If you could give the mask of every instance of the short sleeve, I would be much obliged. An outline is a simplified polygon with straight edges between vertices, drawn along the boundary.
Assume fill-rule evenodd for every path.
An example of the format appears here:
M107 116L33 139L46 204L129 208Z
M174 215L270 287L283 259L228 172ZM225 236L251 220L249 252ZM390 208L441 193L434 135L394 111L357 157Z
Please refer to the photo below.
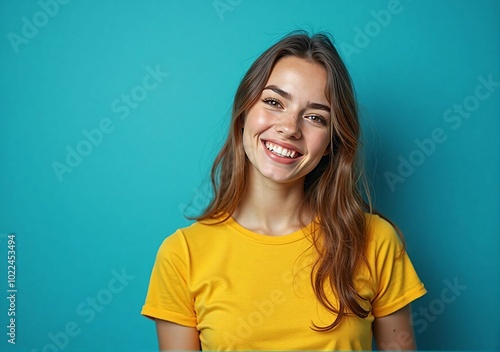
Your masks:
M151 275L145 303L142 309L141 314L147 317L170 321L177 324L192 327L196 326L197 322L193 298L189 291L188 251L182 232L179 230L165 239L159 248Z
M388 315L402 308L418 298L424 295L426 291L415 270L406 251L402 254L402 244L397 233L392 225L387 221L377 216L372 220L371 227L371 234L370 249L368 255L368 259L376 276L375 283L375 296L372 302L373 316L380 317Z

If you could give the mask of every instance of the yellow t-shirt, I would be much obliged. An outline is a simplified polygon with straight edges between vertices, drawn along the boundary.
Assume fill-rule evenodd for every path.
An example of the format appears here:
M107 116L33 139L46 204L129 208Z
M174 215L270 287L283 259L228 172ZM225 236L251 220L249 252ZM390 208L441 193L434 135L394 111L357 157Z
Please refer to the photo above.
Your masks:
M198 329L202 350L372 350L372 332L371 325L375 317L381 317L392 313L425 294L425 289L406 254L397 259L401 246L397 233L387 221L375 215L366 215L369 222L367 257L372 276L368 267L362 265L354 280L358 292L368 300L364 306L370 308L370 314L364 319L353 316L345 317L339 326L329 332L318 332L311 329L312 322L321 327L331 323L335 317L318 302L311 287L310 276L311 264L316 257L316 249L310 244L312 224L291 234L280 236L269 236L255 233L244 228L231 218L221 224L206 224L197 222L168 236L160 247L152 273L146 300L141 313L145 316L169 321Z

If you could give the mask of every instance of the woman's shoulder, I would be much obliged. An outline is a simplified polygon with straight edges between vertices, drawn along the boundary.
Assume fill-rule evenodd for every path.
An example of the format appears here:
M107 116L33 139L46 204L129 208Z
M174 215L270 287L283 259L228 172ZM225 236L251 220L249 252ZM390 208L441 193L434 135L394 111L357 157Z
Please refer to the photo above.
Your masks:
M397 259L402 259L405 252L403 241L395 227L391 222L391 221L378 214L366 214L367 240L365 250L365 254L369 268L371 273L378 273L380 276L382 268L391 268L396 263L403 263Z
M222 253L227 246L228 242L227 228L225 222L208 221L197 221L189 225L176 230L165 238L160 245L156 256L162 260L174 263L185 263L181 265L187 265L187 263L193 263L193 258L197 258L196 261L202 260L200 258L208 258Z
M369 213L365 213L367 233L367 237L368 243L372 243L379 244L383 243L392 242L396 244L400 244L400 239L395 227L389 220L377 214Z
M372 213L365 213L365 216L367 227L369 231L382 232L386 232L395 231L394 227L389 220L383 217L378 214Z
M212 235L216 233L220 234L223 227L227 226L223 218L211 219L200 221L196 221L188 226L182 227L176 230L171 234L165 238L161 246L162 247L183 247L197 245L202 246L213 241Z
M175 233L180 233L187 238L208 237L206 236L214 233L218 233L227 226L227 219L223 217L207 219L196 221L188 226L178 229Z

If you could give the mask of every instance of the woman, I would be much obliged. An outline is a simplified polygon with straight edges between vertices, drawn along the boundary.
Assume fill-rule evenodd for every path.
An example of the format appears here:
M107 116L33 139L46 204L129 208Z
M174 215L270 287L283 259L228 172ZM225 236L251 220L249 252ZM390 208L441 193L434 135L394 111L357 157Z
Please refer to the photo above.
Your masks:
M142 314L155 320L161 350L371 350L373 333L379 349L415 349L411 318L410 303L426 292L414 270L396 230L390 223L374 213L362 197L358 188L361 176L356 164L360 130L352 85L346 69L328 36L294 33L284 38L261 55L250 68L242 80L236 93L228 139L216 159L212 171L214 198L196 223L169 236L159 248Z

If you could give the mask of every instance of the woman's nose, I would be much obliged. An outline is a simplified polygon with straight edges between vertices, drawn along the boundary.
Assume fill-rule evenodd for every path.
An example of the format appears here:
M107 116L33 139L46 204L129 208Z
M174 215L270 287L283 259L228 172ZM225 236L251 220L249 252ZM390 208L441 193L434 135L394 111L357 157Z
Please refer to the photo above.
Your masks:
M277 122L275 126L275 130L286 138L290 138L299 139L301 136L301 131L300 120L297 116L297 114L290 113L288 114L283 114Z

